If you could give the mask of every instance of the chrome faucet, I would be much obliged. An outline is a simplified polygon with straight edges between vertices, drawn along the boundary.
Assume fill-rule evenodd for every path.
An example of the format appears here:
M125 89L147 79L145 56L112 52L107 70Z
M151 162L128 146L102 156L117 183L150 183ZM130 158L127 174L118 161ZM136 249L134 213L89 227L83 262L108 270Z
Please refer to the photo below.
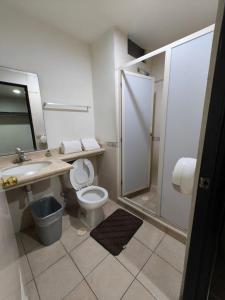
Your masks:
M28 160L25 154L24 150L20 149L22 148L17 147L16 150L16 154L18 154L18 157L15 161L15 163L19 163L31 160L29 158Z

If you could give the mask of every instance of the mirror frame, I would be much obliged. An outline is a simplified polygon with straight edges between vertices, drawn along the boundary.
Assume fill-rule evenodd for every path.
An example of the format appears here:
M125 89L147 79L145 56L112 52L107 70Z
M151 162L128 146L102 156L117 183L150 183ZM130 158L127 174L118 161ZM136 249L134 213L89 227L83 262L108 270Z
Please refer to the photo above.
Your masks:
M46 132L43 112L42 108L42 104L39 85L38 78L37 74L33 73L25 72L1 66L0 67L0 82L3 82L11 84L19 85L23 85L27 87L28 96L29 100L30 107L35 139L37 149L32 151L44 150L48 148L48 143L42 144L40 140L41 136L46 136ZM11 155L10 153L5 155ZM28 151L24 150L27 152L32 152Z

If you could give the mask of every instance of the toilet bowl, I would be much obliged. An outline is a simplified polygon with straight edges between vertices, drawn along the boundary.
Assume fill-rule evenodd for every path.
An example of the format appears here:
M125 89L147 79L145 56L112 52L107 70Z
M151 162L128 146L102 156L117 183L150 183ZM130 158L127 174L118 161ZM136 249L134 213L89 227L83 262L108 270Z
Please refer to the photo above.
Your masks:
M82 222L87 226L91 228L95 227L104 219L104 215L102 206L107 202L108 198L108 194L107 190L101 187L92 185L94 180L94 169L92 164L90 160L86 159L78 159L72 164L74 169L71 169L69 173L64 176L64 181L67 187L72 188L76 191L77 200L81 208L79 216Z

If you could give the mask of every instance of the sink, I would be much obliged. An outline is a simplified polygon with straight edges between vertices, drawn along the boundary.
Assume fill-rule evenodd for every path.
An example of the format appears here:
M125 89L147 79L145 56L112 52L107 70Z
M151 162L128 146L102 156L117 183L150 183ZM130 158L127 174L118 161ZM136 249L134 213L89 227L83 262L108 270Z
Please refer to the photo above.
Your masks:
M44 161L42 162L35 162L27 163L23 165L17 165L6 169L1 171L1 176L17 176L22 175L26 176L28 175L32 175L36 173L49 166L52 163L49 161Z

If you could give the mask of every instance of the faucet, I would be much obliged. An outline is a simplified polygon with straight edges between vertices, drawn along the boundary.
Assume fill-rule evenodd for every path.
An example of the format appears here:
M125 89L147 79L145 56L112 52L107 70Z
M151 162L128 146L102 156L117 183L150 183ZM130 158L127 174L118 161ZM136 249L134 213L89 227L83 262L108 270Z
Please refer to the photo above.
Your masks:
M16 154L18 154L18 157L15 161L15 163L20 163L31 160L29 158L28 160L25 154L24 150L20 149L22 148L17 147L16 150Z

